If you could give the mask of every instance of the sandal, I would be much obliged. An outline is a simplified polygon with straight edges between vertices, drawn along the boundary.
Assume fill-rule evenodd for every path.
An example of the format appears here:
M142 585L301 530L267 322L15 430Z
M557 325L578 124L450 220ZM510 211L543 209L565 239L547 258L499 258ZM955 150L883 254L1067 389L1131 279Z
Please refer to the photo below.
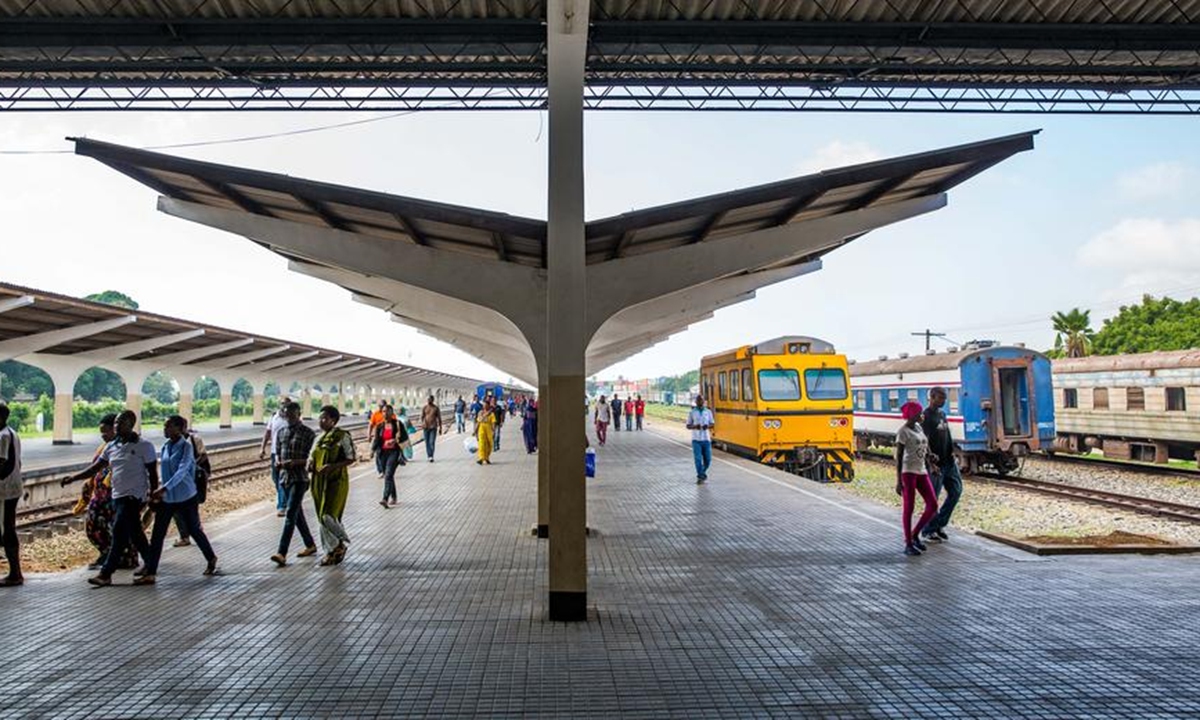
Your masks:
M212 576L217 574L217 566L218 558L214 557L212 560L208 561L206 568L203 574L205 576Z
M336 564L335 558L333 554L326 554L319 563L320 566L330 566Z
M335 564L340 564L344 560L346 553L347 549L344 544L339 544L339 546L334 550L332 554L334 559Z

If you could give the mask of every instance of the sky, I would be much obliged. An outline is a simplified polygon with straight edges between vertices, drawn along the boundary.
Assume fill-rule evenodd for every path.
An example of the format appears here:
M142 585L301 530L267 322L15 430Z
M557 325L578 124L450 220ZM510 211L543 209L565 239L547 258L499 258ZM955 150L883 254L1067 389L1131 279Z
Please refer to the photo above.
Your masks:
M1092 310L1093 327L1145 293L1186 297L1200 293L1200 139L1195 118L1091 116L596 112L585 117L587 215L590 219L863 162L1040 128L1034 147L952 190L945 209L875 231L826 256L822 271L761 290L755 299L717 312L715 317L600 374L601 378L641 378L680 373L697 367L701 356L783 335L812 335L829 341L853 359L924 351L924 329L947 334L934 348L981 338L1045 349L1053 343L1050 314L1075 307ZM545 215L546 119L544 112L437 112L398 115L374 113L157 113L0 114L0 280L77 296L108 289L129 293L148 311L479 378L506 380L508 375L351 300L342 288L288 271L284 260L244 239L156 212L155 192L92 160L72 155L66 136L80 136L143 147L270 135L360 121L351 126L238 142L165 150L182 156L543 219Z

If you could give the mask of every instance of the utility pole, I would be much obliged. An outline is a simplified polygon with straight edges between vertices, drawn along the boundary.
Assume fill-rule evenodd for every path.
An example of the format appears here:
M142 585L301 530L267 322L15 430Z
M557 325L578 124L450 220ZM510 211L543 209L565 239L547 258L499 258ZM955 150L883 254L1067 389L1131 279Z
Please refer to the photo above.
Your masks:
M937 333L933 332L927 328L926 331L910 333L914 336L925 336L925 349L927 353L931 348L931 338L933 337L946 338L946 333Z

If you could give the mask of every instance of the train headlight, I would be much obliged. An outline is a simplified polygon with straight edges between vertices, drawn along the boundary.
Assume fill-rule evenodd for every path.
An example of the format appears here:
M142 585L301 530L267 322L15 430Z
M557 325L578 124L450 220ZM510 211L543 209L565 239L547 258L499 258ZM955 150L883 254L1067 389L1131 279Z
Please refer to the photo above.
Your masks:
M849 422L848 418L842 417L834 417L829 419L829 426L832 428L843 428L848 426Z
M766 429L779 429L782 425L782 421L777 419L763 419L763 427Z

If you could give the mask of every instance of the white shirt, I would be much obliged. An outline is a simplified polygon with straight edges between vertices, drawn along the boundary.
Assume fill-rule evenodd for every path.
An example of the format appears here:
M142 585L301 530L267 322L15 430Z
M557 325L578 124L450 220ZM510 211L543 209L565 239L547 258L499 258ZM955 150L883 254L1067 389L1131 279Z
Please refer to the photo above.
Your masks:
M687 425L700 426L711 426L715 425L715 419L711 410L707 408L700 409L693 407L688 416ZM711 430L697 427L692 430L692 441L711 442Z
M139 438L136 442L122 442L118 439L107 446L101 455L108 461L112 472L111 476L112 496L115 499L123 497L135 497L144 501L149 490L149 477L147 466L157 463L157 454L151 441Z
M919 423L912 429L906 424L901 426L896 436L896 453L903 453L902 466L902 472L920 475L926 474L927 470L925 460L928 453L928 441Z
M607 423L611 422L611 408L608 402L598 402L596 407L595 418L597 422Z
M15 454L16 462L12 473L5 477L0 479L0 500L7 500L21 497L23 493L23 487L21 473L21 449L19 437L11 427L7 426L0 432L0 461L6 461Z
M271 435L271 455L278 455L278 444L279 432L288 424L286 419L280 413L276 412L271 418L269 424L269 428Z

